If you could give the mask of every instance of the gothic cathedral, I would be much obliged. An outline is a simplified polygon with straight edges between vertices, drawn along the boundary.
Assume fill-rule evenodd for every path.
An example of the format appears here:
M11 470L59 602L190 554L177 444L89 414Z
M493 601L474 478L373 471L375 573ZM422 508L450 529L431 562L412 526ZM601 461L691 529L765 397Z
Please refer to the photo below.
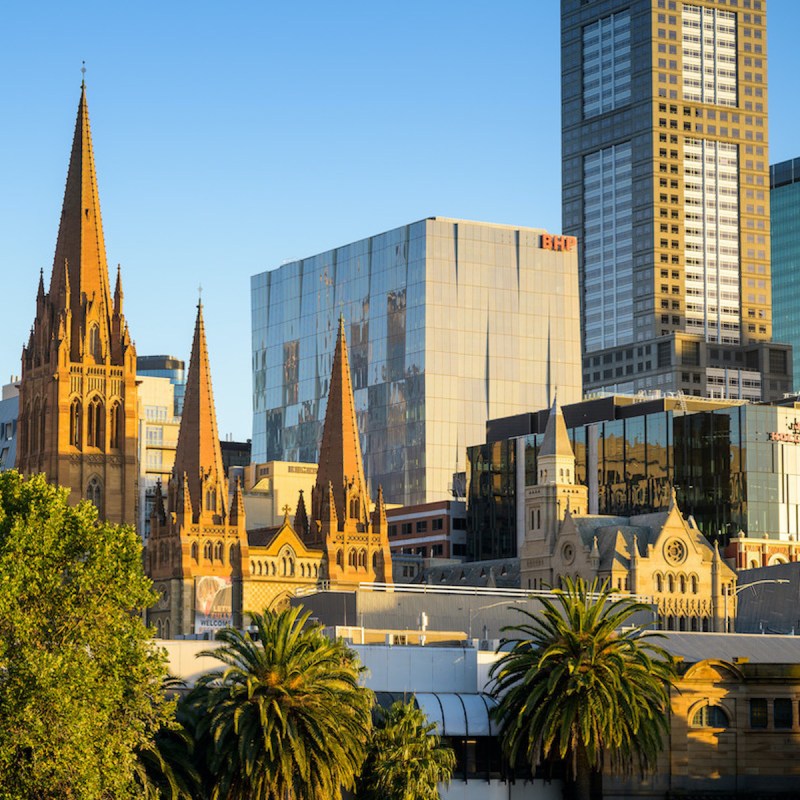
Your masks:
M17 468L25 475L45 473L49 481L69 488L71 503L87 498L97 506L101 518L113 523L135 523L137 474L137 417L136 354L123 313L123 296L119 268L113 299L111 295L85 89L82 85L49 290L45 293L43 275L39 283L34 324L22 354Z

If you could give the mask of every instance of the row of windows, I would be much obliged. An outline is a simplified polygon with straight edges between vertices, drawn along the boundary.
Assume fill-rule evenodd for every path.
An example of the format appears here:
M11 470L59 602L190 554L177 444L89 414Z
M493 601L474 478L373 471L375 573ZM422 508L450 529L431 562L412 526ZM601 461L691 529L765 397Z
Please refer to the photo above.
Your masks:
M752 698L749 702L749 728L762 730L770 728L770 719L769 708L772 703L772 729L779 730L792 730L795 725L795 701L789 698L775 698L771 701L766 698ZM702 707L695 712L690 721L691 728L728 728L730 724L729 715L721 706L710 704Z
M251 560L250 569L251 575L293 577L297 574L297 569L295 559L289 555L284 555L280 559L271 561ZM307 564L300 561L299 572L301 578L319 578L319 568L318 564Z

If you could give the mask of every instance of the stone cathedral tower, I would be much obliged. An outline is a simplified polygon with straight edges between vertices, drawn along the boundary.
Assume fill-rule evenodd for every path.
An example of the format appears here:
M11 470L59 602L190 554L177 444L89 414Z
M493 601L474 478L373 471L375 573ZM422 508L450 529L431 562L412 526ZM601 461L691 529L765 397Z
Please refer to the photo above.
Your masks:
M248 546L241 486L237 485L230 501L224 470L216 418L202 309L199 303L174 466L165 499L158 485L151 523L151 534L147 545L146 570L160 596L157 605L148 611L148 618L163 638L204 632L231 625L242 626L242 564L249 565Z
M392 582L391 556L388 540L388 529L382 491L380 486L374 512L370 512L370 499L365 478L357 424L348 353L344 329L344 320L340 318L319 457L317 480L312 490L311 519L307 519L304 502L301 495L294 527L307 546L322 549L326 555L328 578L333 586L356 585L361 582Z
M36 315L27 346L23 347L20 390L20 430L17 448L17 468L24 474L45 473L49 481L70 488L70 502L89 499L99 508L100 517L114 523L135 523L137 495L137 416L136 355L123 313L123 295L119 268L113 298L110 289L85 88L82 84L53 266L47 293L41 275L36 302Z

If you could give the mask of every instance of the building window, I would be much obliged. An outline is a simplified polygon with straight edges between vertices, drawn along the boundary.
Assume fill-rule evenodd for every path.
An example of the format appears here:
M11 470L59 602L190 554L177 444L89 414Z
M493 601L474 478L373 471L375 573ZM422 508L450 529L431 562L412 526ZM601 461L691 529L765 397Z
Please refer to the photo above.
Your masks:
M91 324L89 332L89 354L94 358L95 363L99 364L103 362L102 353L99 331L99 327L95 324Z
M82 414L81 403L79 399L75 398L71 403L70 412L70 444L77 448L81 448L81 428Z
M768 711L767 700L762 698L754 698L750 700L750 727L754 729L766 729L768 726Z
M416 523L416 533L427 533L427 520L421 520Z
M91 447L103 448L103 420L104 414L102 401L97 395L90 401L87 412L87 445Z
M393 524L388 526L388 533L389 537L395 537L397 534L397 524Z
M791 699L785 698L778 698L774 700L774 727L777 729L791 729L793 726L793 703Z
M583 85L583 114L588 118L613 110L630 102L631 64L630 59L630 12L624 11L600 19L584 27L582 47Z
M439 531L443 530L443 518L436 518L432 520L432 531Z
M89 481L86 492L86 499L96 507L99 515L102 515L102 486L98 476L93 476Z
M721 707L714 705L706 705L696 711L691 720L691 727L698 728L729 728L729 720L727 715Z
M121 432L121 426L123 417L121 403L116 400L111 407L109 417L109 433L110 437L109 446L114 449L119 449L122 437Z

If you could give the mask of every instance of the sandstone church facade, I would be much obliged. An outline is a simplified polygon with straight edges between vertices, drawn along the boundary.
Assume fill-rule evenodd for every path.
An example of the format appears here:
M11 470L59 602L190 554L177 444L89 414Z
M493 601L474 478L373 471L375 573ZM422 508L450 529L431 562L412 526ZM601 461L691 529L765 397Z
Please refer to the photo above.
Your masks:
M287 506L283 523L275 529L246 530L241 486L237 483L230 496L223 469L201 304L198 311L174 469L165 492L158 487L145 559L146 569L160 598L147 616L163 638L207 633L229 625L243 627L249 613L278 607L299 591L324 585L355 587L362 582L392 582L387 523L381 489L373 512L364 475L343 322L339 322L317 478L313 491L310 517L301 491L292 524Z

